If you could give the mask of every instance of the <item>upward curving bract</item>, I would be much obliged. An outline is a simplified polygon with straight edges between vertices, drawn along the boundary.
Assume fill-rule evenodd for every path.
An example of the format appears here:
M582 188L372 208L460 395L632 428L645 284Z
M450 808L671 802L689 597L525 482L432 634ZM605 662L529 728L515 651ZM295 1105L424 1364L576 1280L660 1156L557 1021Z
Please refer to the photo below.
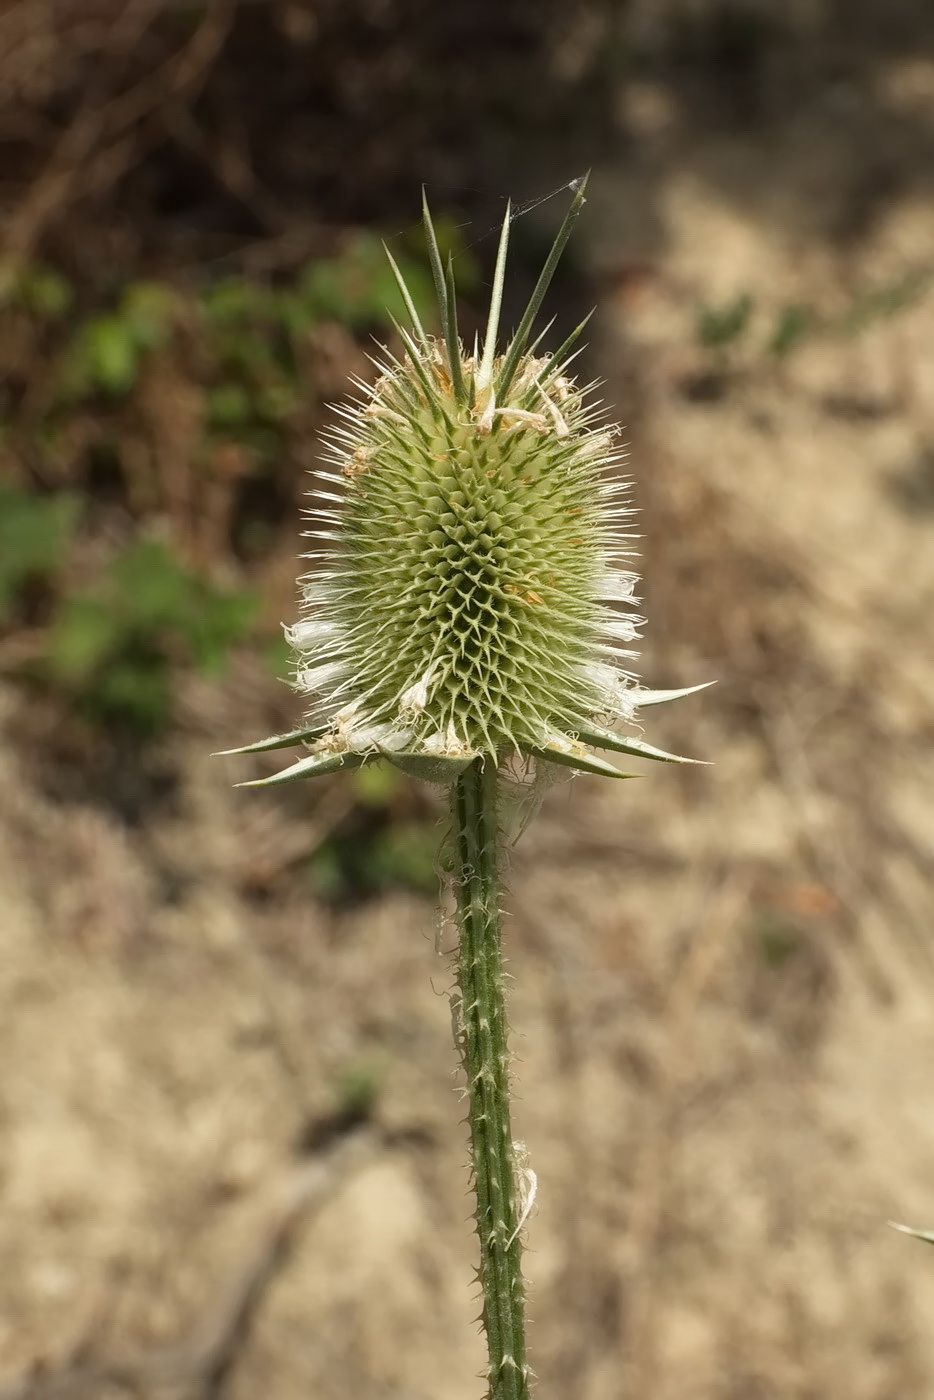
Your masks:
M338 410L342 423L331 432L316 508L301 620L287 634L297 656L297 686L311 697L307 727L239 751L306 743L312 754L265 783L290 780L385 756L409 771L445 781L481 755L497 763L518 755L622 777L617 768L592 754L595 746L659 759L675 758L609 727L620 721L631 725L640 705L674 696L640 689L628 668L637 631L627 528L630 517L616 431L568 374L579 329L552 355L538 355L529 343L532 326L584 195L580 181L575 198L516 333L501 352L496 346L510 222L508 211L502 231L485 342L468 354L458 338L452 268L443 269L427 208L425 222L444 335L438 340L426 334L393 262L413 329L401 331L403 358L384 353L374 385L358 384L359 398Z

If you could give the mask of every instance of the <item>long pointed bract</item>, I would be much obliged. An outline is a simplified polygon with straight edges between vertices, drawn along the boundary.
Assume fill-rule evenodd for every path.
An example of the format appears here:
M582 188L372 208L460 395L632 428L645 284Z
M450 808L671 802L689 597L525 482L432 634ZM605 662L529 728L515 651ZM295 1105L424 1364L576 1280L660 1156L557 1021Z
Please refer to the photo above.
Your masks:
M423 222L429 259L441 317L442 325L446 330L447 318L447 291L443 266L424 188L422 189Z
M265 778L244 782L236 785L242 787L265 787L276 786L293 781L325 775L342 769L359 767L364 761L363 755L345 752L336 754L332 753L319 753L299 761L287 768Z
M584 176L579 183L575 196L555 239L532 295L508 349L495 386L497 400L502 401L509 388L528 340L532 325L544 299L574 224L585 201L584 197L588 176Z
M634 737L622 735L595 725L578 727L578 738L584 744L630 755L659 761L684 764L703 764L704 760L698 760L669 753Z
M304 726L285 733L268 737L237 748L218 752L211 756L236 756L293 747L310 742L321 737L326 727L322 722L312 727Z
M463 402L467 397L464 382L457 322L456 293L452 261L450 257L447 264L446 276L445 337L448 361L454 393L459 402Z
M485 389L491 382L501 310L511 219L511 203L507 203L506 211L499 242L485 338L482 357L477 378L477 389Z
M396 262L387 245L383 241L383 249L388 260L407 312L420 344L423 350L427 351L429 347L429 341L419 317L408 287Z
M680 689L658 690L642 690L634 691L632 695L633 703L640 708L651 705L664 703L696 693L716 683L712 681Z
M621 771L612 764L594 755L585 753L569 753L563 749L548 747L539 748L529 745L526 751L533 757L581 772L585 772L603 776L624 779L634 776Z
M544 373L542 377L542 383L547 385L552 375L562 373L567 365L570 353L594 314L593 308L572 331L558 349L550 356L548 369Z

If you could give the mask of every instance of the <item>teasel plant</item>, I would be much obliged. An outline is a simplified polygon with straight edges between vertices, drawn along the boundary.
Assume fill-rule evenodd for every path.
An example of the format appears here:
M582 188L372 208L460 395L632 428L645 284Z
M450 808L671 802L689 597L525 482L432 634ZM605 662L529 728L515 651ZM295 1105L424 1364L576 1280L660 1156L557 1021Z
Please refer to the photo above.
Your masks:
M505 856L522 803L563 772L627 777L598 750L675 763L690 762L652 746L634 732L641 709L697 691L642 688L629 668L637 632L626 482L619 477L618 431L570 373L585 320L555 351L543 351L533 328L565 245L585 200L586 178L572 182L573 199L518 325L501 349L498 343L511 218L508 207L498 247L485 335L470 351L460 342L453 262L443 263L427 203L424 223L442 334L429 334L387 248L410 325L397 327L400 352L381 351L374 383L354 381L359 397L340 407L316 493L301 619L286 632L296 655L296 686L312 700L303 726L227 753L299 748L303 755L282 771L243 786L273 786L383 762L448 790L451 817L440 860L451 887L458 937L452 1010L467 1099L489 1400L527 1400L531 1377L526 1349L522 1238L536 1182L513 1138L501 927Z

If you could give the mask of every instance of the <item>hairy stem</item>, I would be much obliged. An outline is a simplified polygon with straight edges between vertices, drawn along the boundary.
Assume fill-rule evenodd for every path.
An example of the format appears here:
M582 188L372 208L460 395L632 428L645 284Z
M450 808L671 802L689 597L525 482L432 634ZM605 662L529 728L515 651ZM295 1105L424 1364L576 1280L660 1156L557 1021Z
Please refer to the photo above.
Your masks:
M498 781L495 763L478 758L459 777L453 789L453 837L459 932L457 1029L468 1092L473 1182L476 1194L483 1314L489 1357L489 1400L529 1400L529 1375L525 1357L525 1317L514 1159L510 1120L509 1064L501 950L499 857L501 836L498 813Z

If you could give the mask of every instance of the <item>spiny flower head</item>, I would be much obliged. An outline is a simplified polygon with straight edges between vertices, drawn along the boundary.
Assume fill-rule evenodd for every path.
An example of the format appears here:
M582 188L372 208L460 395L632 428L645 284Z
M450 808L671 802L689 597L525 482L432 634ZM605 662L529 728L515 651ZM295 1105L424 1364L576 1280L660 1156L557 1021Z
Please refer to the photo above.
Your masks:
M444 781L478 757L497 763L520 757L620 776L619 769L592 754L595 746L656 758L674 758L610 727L617 721L633 722L639 706L674 697L675 692L645 692L626 668L639 619L633 615L635 574L620 566L628 557L626 483L610 475L622 460L614 429L567 373L582 326L553 354L538 354L530 339L533 323L583 200L582 180L519 326L502 354L496 347L510 224L509 211L503 224L484 346L467 354L458 337L452 264L443 269L427 207L425 224L443 330L441 340L426 334L404 281L387 250L413 329L399 329L405 357L384 353L375 384L356 383L361 397L338 410L342 423L331 433L316 519L302 618L287 634L298 657L297 685L313 698L306 727L235 752L307 744L313 753L264 783L296 779L386 756L403 769Z

